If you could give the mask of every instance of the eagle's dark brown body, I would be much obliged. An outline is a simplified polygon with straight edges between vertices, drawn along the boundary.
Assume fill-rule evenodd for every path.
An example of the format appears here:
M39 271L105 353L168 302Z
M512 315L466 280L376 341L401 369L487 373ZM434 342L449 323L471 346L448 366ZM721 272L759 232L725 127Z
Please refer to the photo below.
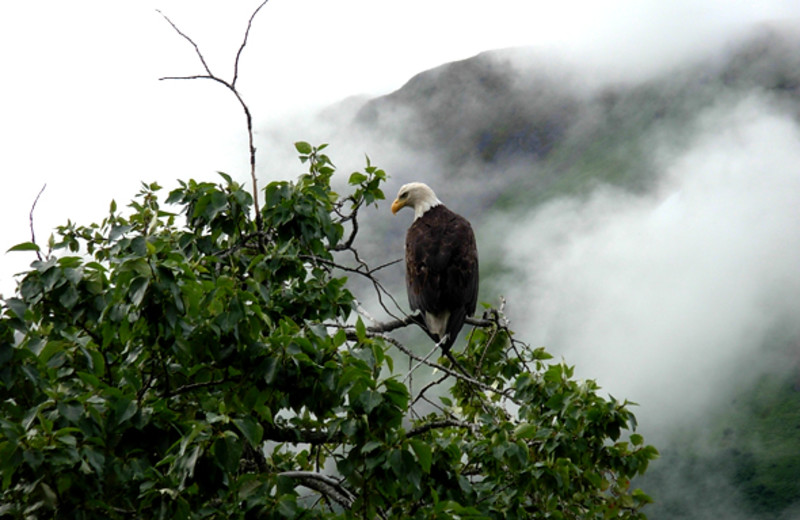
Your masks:
M441 342L445 334L447 340L440 345L445 352L449 351L456 339L467 317L475 313L479 283L477 246L470 222L440 204L430 208L411 225L406 234L406 278L409 303L412 310L420 310L429 331L437 342Z

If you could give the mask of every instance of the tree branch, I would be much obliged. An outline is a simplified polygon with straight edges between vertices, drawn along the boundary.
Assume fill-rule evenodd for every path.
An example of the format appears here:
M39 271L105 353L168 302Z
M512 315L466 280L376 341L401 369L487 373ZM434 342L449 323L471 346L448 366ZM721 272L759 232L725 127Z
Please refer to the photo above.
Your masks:
M301 255L301 259L313 261L347 272L358 274L369 279L375 289L379 303L386 313L396 320L400 319L388 308L383 300L382 293L389 297L397 309L404 314L400 306L392 295L383 286L378 279L372 275L376 271L403 260L399 259L387 263L370 270L367 263L360 259L357 250L351 247L347 249L352 252L356 260L359 264L359 267L348 267L320 257L311 255Z
M453 419L442 419L444 420L433 421L414 428L407 433L406 436L408 438L421 435L433 429L453 427L465 428L471 430L475 428L475 424L470 423Z
M220 380L213 380L205 382L192 383L183 385L177 388L172 391L172 395L183 393L202 388L205 388L223 384L228 380L224 378Z
M437 380L432 380L422 388L412 402L410 407L413 407L420 398L424 398L424 395L427 390L441 383L448 377L446 373L442 377Z
M478 327L488 327L492 326L496 322L491 320L472 317L468 317L464 320L466 324Z
M35 208L39 200L39 199L46 187L46 183L45 183L36 197L31 207L29 214L29 218L31 237L31 242L36 245L36 241L34 227L34 220L33 216ZM38 249L35 251L39 261L42 261L42 257L40 252Z
M194 47L195 51L199 58L205 70L209 76L213 76L213 75L204 58L198 46L189 36L184 33L172 22L170 18L165 15L161 10L155 9L173 28L176 32L190 43Z
M203 75L183 76L177 77L173 76L161 77L160 80L194 79L210 79L223 85L232 92L243 109L246 119L252 188L257 231L262 229L262 222L259 203L256 170L256 150L254 143L252 116L248 106L238 91L235 84L238 78L238 68L240 58L247 41L254 17L269 0L264 0L255 10L250 17L244 38L235 58L233 80L229 82L212 73L205 60L197 44L177 27L169 18L160 11L158 11L175 30L181 36L191 43L200 59L207 74Z
M346 509L350 509L355 501L355 495L332 477L319 473L308 471L285 471L277 474L278 476L282 476L298 480L302 485L325 495Z
M269 0L264 0L254 11L251 15L248 21L247 28L243 40L239 49L237 52L234 64L234 71L233 78L230 85L234 88L238 78L238 70L240 58L243 51L247 43L253 20L257 14L268 1Z
M392 331L413 324L419 325L424 328L424 323L418 314L411 314L413 315L408 315L401 319L398 319L382 323L378 323L375 325L367 327L368 332L379 334Z
M354 197L350 196L342 202L348 200L352 200L354 203L352 210L348 215L343 215L339 212L338 207L334 209L341 218L339 222L341 224L347 221L351 221L351 232L347 240L343 244L339 244L332 250L337 251L350 249L359 230L357 218L357 214L358 210L361 206L363 199L356 201Z

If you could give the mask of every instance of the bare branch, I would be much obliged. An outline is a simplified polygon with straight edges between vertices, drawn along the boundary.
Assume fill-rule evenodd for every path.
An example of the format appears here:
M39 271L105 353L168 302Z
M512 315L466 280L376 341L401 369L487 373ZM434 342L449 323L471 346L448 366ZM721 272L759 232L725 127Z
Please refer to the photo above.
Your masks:
M46 187L46 183L45 183L36 197L31 207L29 214L29 218L31 237L31 242L36 245L36 241L34 227L34 220L33 216L35 208L39 200L39 199ZM39 261L42 261L41 252L37 249L36 254Z
M387 262L369 270L368 273L371 274L390 266L400 262L403 261L403 258L399 258L394 260Z
M404 383L413 377L413 373L424 363L420 360L417 364L410 368L408 373L403 380ZM426 361L439 349L439 344L435 344L432 349L423 359Z
M378 279L373 276L372 273L387 266L401 261L403 259L398 259L373 269L370 269L367 263L360 259L356 250L352 247L347 250L352 252L356 260L359 264L359 267L349 267L327 259L312 255L301 255L300 258L318 263L347 272L358 274L369 279L375 288L379 303L386 313L396 320L400 320L386 305L383 300L383 295L386 295L400 312L405 315L400 306L393 296L383 286Z
M477 427L476 425L471 423L452 419L444 419L442 420L434 421L416 427L409 431L406 436L407 438L421 435L433 429L452 427L466 428L471 430Z
M448 411L439 404L435 402L428 398L428 396L423 394L419 397L431 406L436 409L443 414L448 414ZM445 374L445 378L447 377Z
M177 33L188 41L194 48L205 70L209 76L214 77L204 58L198 46L189 36L184 33L172 22L170 18L166 16L163 12L157 9L156 11L170 24Z
M192 383L181 386L172 391L173 395L187 392L202 388L206 388L223 384L228 381L224 378L220 380L215 380L204 382Z
M235 84L238 77L238 66L240 57L247 41L252 22L255 16L268 0L264 0L253 13L249 19L245 36L236 56L234 66L234 78L230 83L212 73L196 43L179 29L166 15L158 11L175 30L180 35L191 43L200 59L207 74L205 75L183 76L178 77L170 76L160 78L160 80L199 79L210 79L223 85L233 93L245 113L248 138L248 144L250 160L250 172L252 184L252 191L256 221L256 227L260 231L262 227L262 222L259 203L256 170L256 150L254 143L252 116L248 106L245 102L236 88Z
M413 407L420 398L422 398L427 390L439 384L445 380L448 376L447 377L447 373L437 380L434 380L430 382L421 389L416 398L412 401L411 406Z
M355 212L350 215L352 221L352 225L351 232L347 240L343 244L339 244L332 249L335 251L340 251L350 249L359 229L357 220L355 217Z
M166 76L158 78L160 81L167 80L185 80L204 79L208 79L217 81L225 84L224 80L220 80L214 76L206 75L195 75L191 76Z
M278 473L278 476L282 476L298 480L302 485L319 492L327 496L331 499L347 509L351 508L355 499L355 495L332 477L319 473L308 471L285 471Z
M337 245L333 250L338 251L350 249L359 230L357 218L358 209L360 208L363 202L363 199L356 201L352 195L342 201L351 200L355 203L351 212L347 215L342 215L339 211L338 207L333 209L341 216L339 223L341 224L347 221L352 221L351 227L351 232L347 240L342 244Z
M392 331L399 328L405 327L411 324L416 324L424 327L421 317L417 314L411 314L413 315L408 315L401 319L394 320L389 322L379 323L373 326L367 327L367 332L378 333L383 333Z
M368 316L367 317L376 324L374 325L366 327L366 332L373 336L388 332L414 324L418 325L424 328L424 324L418 314L412 314L404 317L404 318L381 323ZM354 328L350 325L344 325L336 323L327 322L322 324L328 327L330 327L342 329L350 331Z
M375 319L361 304L357 299L354 299L354 306L357 313L362 316L366 318L371 322L375 324L379 324L378 320Z
M238 70L240 58L243 51L247 43L253 20L257 14L261 9L269 0L264 0L255 10L248 21L247 28L243 40L239 49L236 55L234 66L234 73L233 78L231 82L231 86L235 87L238 77Z

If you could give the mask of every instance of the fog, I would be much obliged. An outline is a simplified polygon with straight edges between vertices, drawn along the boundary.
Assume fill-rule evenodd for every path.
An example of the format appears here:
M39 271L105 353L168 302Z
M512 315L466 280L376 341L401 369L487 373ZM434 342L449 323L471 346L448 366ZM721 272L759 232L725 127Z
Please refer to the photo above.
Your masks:
M737 386L742 386L780 363L764 354L763 339L781 321L800 314L800 230L800 132L796 123L758 96L726 101L698 115L686 150L654 150L664 174L656 192L640 195L600 188L585 200L560 199L526 214L493 222L507 234L504 254L515 269L505 285L516 329L534 345L544 345L576 366L579 376L596 379L609 393L638 402L643 430L654 433L695 419Z

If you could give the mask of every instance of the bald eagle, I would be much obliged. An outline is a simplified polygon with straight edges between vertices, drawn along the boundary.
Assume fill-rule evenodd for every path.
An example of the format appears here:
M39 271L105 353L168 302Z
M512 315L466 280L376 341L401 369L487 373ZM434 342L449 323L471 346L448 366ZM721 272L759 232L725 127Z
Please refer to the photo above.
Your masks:
M394 214L404 207L414 208L415 218L407 233L405 246L407 295L412 311L419 310L429 333L447 355L467 317L473 315L476 307L479 281L477 248L474 234L469 222L443 205L431 188L422 183L414 182L401 187L391 209Z

